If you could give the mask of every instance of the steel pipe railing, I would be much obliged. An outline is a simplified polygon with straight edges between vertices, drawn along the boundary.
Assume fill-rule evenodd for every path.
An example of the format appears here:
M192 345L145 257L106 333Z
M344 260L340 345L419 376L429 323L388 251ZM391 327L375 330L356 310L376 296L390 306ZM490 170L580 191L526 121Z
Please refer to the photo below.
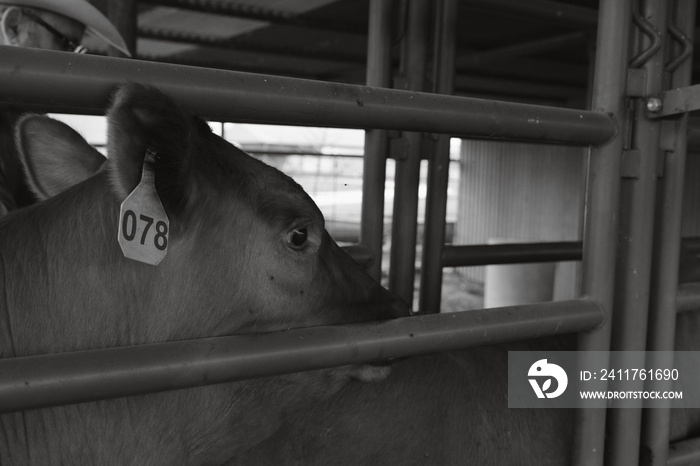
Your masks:
M592 329L604 321L604 311L595 301L588 299L573 300L448 314L435 314L362 324L298 329L262 334L251 334L77 352L15 358L0 360L0 412L11 411L226 382L414 355Z
M583 247L581 242L549 242L545 243L519 243L492 245L458 246L445 246L442 253L442 267L475 266L497 264L507 264L541 262L575 261L581 260Z
M388 289L401 298L413 309L416 264L416 244L417 240L419 192L423 139L421 132L402 132L401 137L405 144L401 146L403 150L395 155L395 182L392 221L390 260L388 283ZM405 88L412 91L424 91L428 56L429 30L429 20L431 16L432 3L425 0L412 0L407 2L406 17L406 30L401 44L402 48L400 67L400 81Z
M655 222L652 275L651 279L647 349L655 360L650 361L650 367L670 367L673 363L672 351L675 347L675 336L679 273L679 256L681 248L681 227L683 196L687 148L687 139L688 115L686 112L675 125L675 148L666 152L664 160L664 175L659 180L659 199L657 203L658 214ZM666 466L669 455L669 438L671 426L671 401L667 400L663 408L647 409L643 413L642 436L642 444L651 457L650 466ZM679 0L675 2L671 24L675 24L678 30L692 41L695 24L696 0ZM688 58L680 63L671 77L670 87L675 89L687 86L691 83L692 59ZM670 389L670 382L656 381L659 385L651 389L666 390Z
M446 245L443 250L442 257L442 267L450 267L479 266L483 265L540 262L576 261L582 259L583 244L579 240L569 242L517 243L497 245ZM680 240L689 252L696 253L700 251L700 238L688 237Z
M4 46L0 46L0 101L12 104L30 104L54 111L92 113L105 109L116 86L128 80L154 84L167 93L178 97L178 101L191 111L212 120L258 123L357 128L371 128L440 133L463 137L503 138L578 145L598 144L609 140L616 132L615 123L603 112L557 108L397 90L166 64Z
M646 115L646 98L636 98L633 103L634 114L630 149L637 152L639 165L635 173L622 180L620 211L620 227L618 249L618 272L615 283L619 291L615 296L615 315L612 320L613 326L612 349L618 351L642 351L646 350L652 262L652 253L655 219L657 176L661 122L649 119ZM663 88L665 60L664 46L656 48L656 44L665 42L667 23L668 4L661 0L642 0L641 20L654 35L640 35L635 48L636 57L633 62L644 60L640 65L645 75L643 93L645 97L657 95ZM638 464L640 451L642 415L642 409L612 410L609 415L607 460L611 466Z
M384 215L386 172L386 166L389 149L387 131L372 129L365 132L363 167L363 181L360 235L360 243L370 251L372 260L367 265L367 273L379 282L381 277L382 263L382 253L384 234ZM393 0L371 0L370 4L367 59L367 68L366 85L387 88L391 85L391 27L393 16Z
M440 312L443 276L441 260L442 252L445 245L446 221L450 160L450 138L444 135L435 136L434 151L429 161L427 181L427 192L425 206L425 223L422 252L418 311L423 312ZM456 0L443 0L437 3L434 46L433 88L436 93L454 94L454 86L457 20L458 4Z
M492 245L444 245L441 257L441 267L461 267L504 264L574 261L582 260L583 243L579 241L569 242L519 243ZM371 258L367 249L360 246L342 246L358 263L367 264ZM683 238L682 242L690 252L697 252L700 248L700 239L694 238Z
M589 161L585 211L583 263L581 285L583 293L596 299L611 313L613 309L615 262L617 252L618 206L620 183L620 162L624 139L620 133L604 145L591 147ZM598 13L597 50L595 58L591 108L612 115L617 121L626 122L626 94L628 51L630 41L631 19L631 0L600 0ZM576 466L603 466L604 457L606 409L578 409L575 413L575 427L572 464ZM609 318L605 325L596 332L582 333L579 338L579 351L605 351L610 349L611 324Z

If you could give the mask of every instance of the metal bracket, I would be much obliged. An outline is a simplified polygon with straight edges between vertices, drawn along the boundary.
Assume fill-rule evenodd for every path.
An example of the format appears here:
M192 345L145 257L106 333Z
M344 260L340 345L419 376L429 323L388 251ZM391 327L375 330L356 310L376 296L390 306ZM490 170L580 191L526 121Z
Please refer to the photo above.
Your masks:
M648 99L647 104L648 114L649 118L661 118L680 114L696 110L700 110L700 85L690 86L662 92L659 96ZM655 103L650 109L650 101Z

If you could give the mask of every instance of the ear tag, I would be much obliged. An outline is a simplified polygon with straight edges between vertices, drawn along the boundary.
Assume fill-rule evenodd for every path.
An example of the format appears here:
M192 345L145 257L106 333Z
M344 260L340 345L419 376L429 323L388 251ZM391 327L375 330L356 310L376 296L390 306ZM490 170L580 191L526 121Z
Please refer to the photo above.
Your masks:
M156 191L154 183L154 173L149 163L155 161L155 153L149 148L146 153L140 182L121 204L118 233L118 240L125 257L131 259L153 265L157 265L166 255L168 246L169 220Z

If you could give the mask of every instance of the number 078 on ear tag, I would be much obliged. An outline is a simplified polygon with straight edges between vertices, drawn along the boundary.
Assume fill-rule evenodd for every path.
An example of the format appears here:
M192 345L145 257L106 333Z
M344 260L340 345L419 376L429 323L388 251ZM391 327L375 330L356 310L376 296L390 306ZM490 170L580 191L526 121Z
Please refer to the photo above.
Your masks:
M168 245L169 221L155 188L153 171L149 163L155 159L155 153L148 148L146 155L140 182L121 204L119 219L118 240L123 253L125 257L131 259L153 265L159 264L166 254Z

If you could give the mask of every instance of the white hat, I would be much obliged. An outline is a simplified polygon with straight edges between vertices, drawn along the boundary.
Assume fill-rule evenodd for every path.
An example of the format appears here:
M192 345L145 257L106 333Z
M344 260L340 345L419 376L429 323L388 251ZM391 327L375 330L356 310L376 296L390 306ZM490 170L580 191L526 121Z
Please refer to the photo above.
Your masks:
M86 0L0 0L0 4L7 4L17 6L24 6L33 8L37 8L60 14L67 17L75 20L85 25L88 32L96 35L110 45L130 57L131 55L122 37L110 21L96 8Z

